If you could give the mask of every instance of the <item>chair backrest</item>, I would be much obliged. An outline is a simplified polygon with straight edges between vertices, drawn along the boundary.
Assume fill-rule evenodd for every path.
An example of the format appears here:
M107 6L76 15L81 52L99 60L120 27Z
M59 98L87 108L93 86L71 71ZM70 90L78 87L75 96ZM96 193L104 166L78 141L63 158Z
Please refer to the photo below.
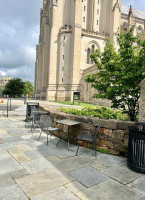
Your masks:
M41 120L43 124L43 128L44 126L47 127L51 127L52 123L52 120L50 116L48 115L42 115L40 120Z
M35 112L35 111L39 111L39 108L35 107L34 107L31 112L31 117L34 117L36 113Z
M40 121L41 115L40 113L35 113L33 119L34 117L34 123Z
M93 142L95 140L101 126L102 125L98 125L94 134L92 134L92 136Z

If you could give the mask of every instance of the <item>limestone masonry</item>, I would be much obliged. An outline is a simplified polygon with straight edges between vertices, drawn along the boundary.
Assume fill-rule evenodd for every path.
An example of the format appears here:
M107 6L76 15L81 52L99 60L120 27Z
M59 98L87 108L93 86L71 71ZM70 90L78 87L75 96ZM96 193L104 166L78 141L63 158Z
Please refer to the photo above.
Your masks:
M83 79L86 73L93 73L96 71L96 67L90 59L90 55L93 50L98 48L103 51L106 42L106 38L109 37L115 44L117 46L115 37L115 33L119 28L125 31L129 29L129 27L134 26L134 35L139 35L145 36L145 12L132 9L121 5L121 0L43 0L43 8L40 15L40 30L39 43L36 48L35 80L35 98L54 100L72 100L74 91L81 91L81 100L87 102L92 101L92 97L95 92L95 89L91 88L90 84L84 83Z

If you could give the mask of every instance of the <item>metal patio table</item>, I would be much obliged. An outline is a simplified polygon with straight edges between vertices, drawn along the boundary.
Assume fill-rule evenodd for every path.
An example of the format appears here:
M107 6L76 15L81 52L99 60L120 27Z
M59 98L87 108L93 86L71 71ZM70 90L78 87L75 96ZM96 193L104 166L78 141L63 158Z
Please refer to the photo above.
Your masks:
M79 122L74 120L67 119L63 119L63 120L56 121L56 123L57 123L68 126L67 139L68 147L68 151L69 149L69 145L70 131L70 127L73 126L79 125L83 122ZM62 140L60 138L60 141L58 143Z

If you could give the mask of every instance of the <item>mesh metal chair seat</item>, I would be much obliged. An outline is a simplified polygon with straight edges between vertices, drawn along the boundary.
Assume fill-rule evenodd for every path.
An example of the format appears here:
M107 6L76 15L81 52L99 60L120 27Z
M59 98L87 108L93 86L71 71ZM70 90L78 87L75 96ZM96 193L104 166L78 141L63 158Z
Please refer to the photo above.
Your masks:
M49 127L47 128L43 128L43 131L56 131L60 129L58 128Z
M84 130L83 129L83 133L77 136L78 143L78 147L76 152L76 156L77 156L80 144L80 142L84 141L85 142L86 142L88 146L88 143L93 143L95 154L95 158L96 156L96 142L95 141L98 133L101 126L99 125L95 131L95 132L91 130L90 132L89 130L90 135L88 135L88 131Z
M90 142L88 141L92 142L92 136L87 135L83 134L81 134L77 136L77 139L84 140Z
M41 117L42 124L39 138L37 139L40 140L42 132L46 133L47 135L47 146L48 144L48 136L49 134L51 139L51 137L53 132L56 131L60 131L60 129L58 128L54 128L50 125L52 125L52 120L50 116L46 115L45 117L44 115L42 119Z

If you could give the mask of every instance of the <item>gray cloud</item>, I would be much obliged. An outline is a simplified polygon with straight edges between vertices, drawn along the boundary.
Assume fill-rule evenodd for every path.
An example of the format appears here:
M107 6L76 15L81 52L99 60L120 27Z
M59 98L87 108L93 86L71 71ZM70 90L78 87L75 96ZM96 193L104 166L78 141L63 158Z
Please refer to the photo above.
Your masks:
M33 82L34 76L35 58L36 50L35 50L38 39L39 32L40 10L42 6L42 0L11 0L13 1L7 0L0 0L0 5L1 3L0 10L0 75L4 75L22 78L25 80L29 80Z
M122 4L128 6L132 5L133 8L138 10L145 11L145 1L143 0L121 0Z

